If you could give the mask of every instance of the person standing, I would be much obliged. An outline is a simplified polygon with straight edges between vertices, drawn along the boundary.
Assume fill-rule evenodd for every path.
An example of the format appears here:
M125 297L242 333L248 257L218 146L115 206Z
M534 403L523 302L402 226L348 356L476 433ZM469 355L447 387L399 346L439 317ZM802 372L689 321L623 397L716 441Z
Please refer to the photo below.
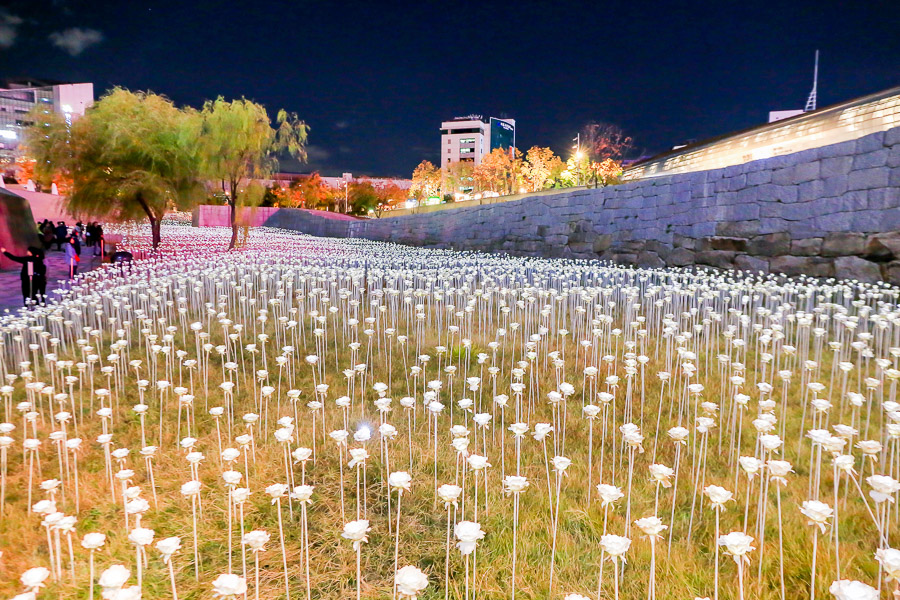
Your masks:
M57 250L62 250L63 245L69 243L68 228L64 221L59 221L55 229L55 241L57 245Z
M80 263L79 250L77 243L77 237L73 234L68 240L65 246L65 250L66 264L69 270L69 279L73 279L77 273L78 264Z
M22 265L20 276L23 299L26 305L29 299L36 303L43 301L46 291L46 266L44 262L44 250L33 246L29 246L25 256L17 256L10 253L5 247L0 247L0 252L8 258Z

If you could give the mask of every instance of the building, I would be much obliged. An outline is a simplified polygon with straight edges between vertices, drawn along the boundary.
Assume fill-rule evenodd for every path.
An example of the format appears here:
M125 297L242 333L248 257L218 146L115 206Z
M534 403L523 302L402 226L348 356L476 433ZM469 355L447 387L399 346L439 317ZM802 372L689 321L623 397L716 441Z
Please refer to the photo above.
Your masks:
M877 132L885 131L900 125L900 86L815 110L803 111L793 116L737 132L698 142L651 157L625 169L623 179L630 180L681 173L716 169L853 140Z
M440 163L439 167L458 162L472 162L476 165L481 163L483 157L495 148L515 148L515 119L501 119L492 117L485 121L481 115L469 115L442 122L441 127L441 140Z
M0 164L12 161L23 138L23 131L29 125L28 114L37 104L52 106L53 110L69 119L74 119L84 114L94 101L93 83L67 83L33 80L9 80L0 84Z

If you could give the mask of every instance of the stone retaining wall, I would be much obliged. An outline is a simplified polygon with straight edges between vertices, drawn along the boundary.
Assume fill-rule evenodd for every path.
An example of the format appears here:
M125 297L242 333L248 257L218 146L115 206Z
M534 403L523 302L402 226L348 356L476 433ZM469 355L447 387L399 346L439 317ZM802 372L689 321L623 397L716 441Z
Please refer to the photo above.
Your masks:
M568 191L502 203L428 213L342 223L349 236L430 247L506 252L517 255L602 259L649 267L700 265L874 281L883 279L900 284L900 127L846 142L721 169L647 179L601 189Z

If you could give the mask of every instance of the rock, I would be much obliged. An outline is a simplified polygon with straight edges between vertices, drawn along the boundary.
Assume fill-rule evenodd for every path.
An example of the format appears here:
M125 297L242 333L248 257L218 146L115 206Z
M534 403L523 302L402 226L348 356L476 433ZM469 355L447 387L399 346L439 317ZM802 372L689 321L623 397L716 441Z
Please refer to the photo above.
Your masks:
M716 237L711 237L704 241L705 249L736 252L742 252L746 251L747 244L747 240L743 238L734 237L714 236Z
M696 241L692 238L678 234L674 234L673 239L673 245L677 248L686 248L692 250L696 249Z
M881 272L878 265L870 261L854 256L847 256L835 258L835 276L842 279L854 279L864 283L873 283L881 281Z
M880 262L886 262L891 260L900 256L900 232L890 232L872 235L867 238L863 254L867 259Z
M833 261L818 257L809 257L801 256L785 255L772 258L769 262L769 268L772 273L781 273L790 276L806 275L814 277L833 277L835 271Z
M900 285L900 261L893 261L884 266L884 275L886 281L893 285Z
M730 221L726 220L717 222L715 226L715 233L719 236L750 236L757 235L760 231L760 222L757 218L740 221Z
M822 256L850 256L863 254L865 247L865 235L858 233L851 233L843 232L841 233L829 233L824 238L822 249Z
M712 250L696 252L695 259L696 264L728 269L733 267L733 262L736 252L732 251Z
M592 248L594 252L599 254L604 252L610 248L612 244L612 236L609 234L601 234L596 237L593 241Z
M637 256L636 266L648 268L661 268L665 266L665 263L656 252L650 251L641 251Z
M790 254L798 256L817 256L822 252L823 238L809 238L791 241Z
M667 261L670 266L685 266L695 264L695 253L694 251L684 247L679 247L672 251L668 256Z
M747 245L747 250L748 254L756 256L771 256L784 255L790 253L791 241L790 234L784 232L780 233L774 233L753 237Z
M734 260L734 268L746 271L757 272L761 271L768 274L769 268L769 263L767 260L748 255L738 255Z

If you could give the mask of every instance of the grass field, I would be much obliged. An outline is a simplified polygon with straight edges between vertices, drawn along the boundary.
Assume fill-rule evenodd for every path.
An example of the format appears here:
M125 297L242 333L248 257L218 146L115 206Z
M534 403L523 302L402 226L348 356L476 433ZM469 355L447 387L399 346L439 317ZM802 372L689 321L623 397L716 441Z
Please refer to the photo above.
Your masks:
M28 506L29 465L24 449L22 401L33 401L39 461L32 469L32 504L45 497L40 481L60 478L56 510L76 517L72 564L64 535L60 543L61 578L49 578L39 598L85 598L90 584L88 553L79 542L89 531L107 534L106 544L94 553L95 577L112 564L126 565L136 584L136 551L128 536L119 481L111 487L103 447L95 441L103 431L102 404L111 407L112 448L131 451L112 471L127 467L150 507L140 522L160 539L179 535L183 547L172 560L178 598L212 598L211 581L224 572L244 573L238 515L232 516L231 568L228 554L229 496L222 478L220 447L239 447L235 437L252 431L255 443L232 465L252 493L243 507L243 530L264 530L272 537L259 556L259 589L252 554L246 553L248 597L285 598L284 561L291 598L306 598L300 503L281 499L285 554L279 542L278 507L264 490L274 482L315 485L308 514L310 590L313 598L353 598L357 592L356 554L341 534L344 523L357 518L357 471L327 433L347 427L349 448L367 447L363 504L372 530L360 550L363 598L391 598L398 494L387 490L388 472L407 470L413 480L399 511L399 566L414 565L427 573L429 585L419 598L444 598L448 509L435 496L435 484L466 483L451 521L478 520L486 535L468 561L468 595L486 599L512 596L512 560L516 558L515 596L522 598L561 598L574 592L596 599L604 532L632 538L619 579L619 598L647 598L652 546L632 521L656 513L667 527L656 544L656 599L715 597L715 517L702 486L719 485L735 494L721 513L720 534L741 529L755 539L740 587L735 560L718 551L718 598L782 598L797 598L812 597L813 530L799 510L803 500L817 499L839 510L816 540L815 597L829 597L828 588L837 579L858 580L879 587L879 533L853 480L842 474L835 504L834 473L827 451L819 460L804 433L814 426L809 381L823 382L831 408L815 417L823 430L841 422L862 429L843 452L855 455L856 477L868 496L867 475L898 475L897 441L886 433L891 417L880 402L893 400L894 386L873 358L887 356L896 325L864 342L874 351L868 359L849 345L876 325L865 313L854 330L841 319L820 322L827 332L819 339L798 323L796 306L815 303L795 288L736 283L724 288L711 278L652 274L574 265L568 273L546 261L519 271L503 260L420 251L398 258L390 249L284 238L278 252L295 254L295 262L258 250L136 268L131 283L164 273L144 286L95 282L96 300L32 318L52 335L5 324L4 372L32 371L32 379L68 393L63 375L75 374L65 404L16 377L4 399L4 420L16 424L7 453L4 512L0 521L0 592L6 598L25 590L18 578L28 567L53 567L46 529ZM764 411L776 415L774 434L783 435L783 450L769 455L793 465L784 487L771 482L765 469L750 482L735 460L738 455L765 458L753 421ZM179 439L191 435L204 458L197 467L202 487L197 526L199 565L195 570L191 502L178 491L193 476ZM142 583L143 598L172 598L170 574L158 551L148 545ZM76 514L73 452L58 456L52 414L63 409L76 413L65 435L84 439L77 458L79 509ZM676 487L658 487L649 476L652 462L675 467L677 445L665 432L679 424L690 432L680 451ZM476 518L475 476L453 446L452 424L468 429L469 452L486 456L491 466L479 474ZM450 540L449 597L466 597L466 561ZM530 483L521 494L514 548L513 497L503 493L502 477L519 473ZM840 291L817 304L825 315L861 313ZM132 407L142 400L149 408L143 423L147 443L160 447L152 461L154 486L141 451L142 421ZM627 496L605 511L594 487L599 483L618 485ZM439 380L443 410L435 420L426 407L427 383ZM642 450L629 451L619 428L632 421L643 435ZM315 447L315 458L285 471L285 451ZM887 449L869 461L852 445L861 439L881 440ZM222 381L234 381L233 418L210 416L209 408L229 405ZM288 447L274 439L280 416L297 420ZM193 396L193 423L178 411L177 385ZM613 562L605 561L601 598L615 597ZM582 406L601 403L600 391L614 396L590 426ZM757 296L734 312L723 299L732 290ZM101 358L83 376L60 361L80 362L91 352ZM558 487L551 459L558 454L572 459ZM653 304L667 295L660 284L687 288L693 281L704 289L669 294L670 304ZM386 383L391 412L378 413L376 383ZM706 414L716 423L705 436L696 432L696 418ZM829 341L853 367L844 381ZM532 437L537 423L554 425L544 445ZM896 507L889 503L888 542L896 542ZM848 400L850 391L862 392L867 404L856 414ZM518 420L530 427L518 444L507 426ZM384 421L396 427L396 438L383 442L377 430ZM352 438L363 427L374 432L365 445ZM493 416L485 429L474 423L475 412ZM567 389L572 393L554 405L547 394ZM94 328L88 352L75 342ZM817 368L804 373L804 361L820 354ZM261 415L251 428L241 420L246 412ZM346 413L334 401L345 394L352 402ZM49 336L61 338L53 365ZM750 396L745 408L735 408L736 393ZM782 327L785 338L771 340L772 324ZM401 407L402 397L415 397L415 409ZM553 557L554 510L558 503L558 526ZM878 387L867 393L865 378L878 379ZM881 596L887 598L895 583L884 581ZM113 353L118 328L126 343ZM784 388L777 370L793 372ZM481 378L476 391L467 388L470 377ZM819 463L818 492L810 468ZM324 407L312 411L307 403L320 399ZM199 341L194 321L209 337ZM509 396L505 410L494 398ZM90 392L110 388L109 398ZM112 365L112 379L99 370ZM138 378L150 381L141 393ZM160 393L160 379L172 385Z

